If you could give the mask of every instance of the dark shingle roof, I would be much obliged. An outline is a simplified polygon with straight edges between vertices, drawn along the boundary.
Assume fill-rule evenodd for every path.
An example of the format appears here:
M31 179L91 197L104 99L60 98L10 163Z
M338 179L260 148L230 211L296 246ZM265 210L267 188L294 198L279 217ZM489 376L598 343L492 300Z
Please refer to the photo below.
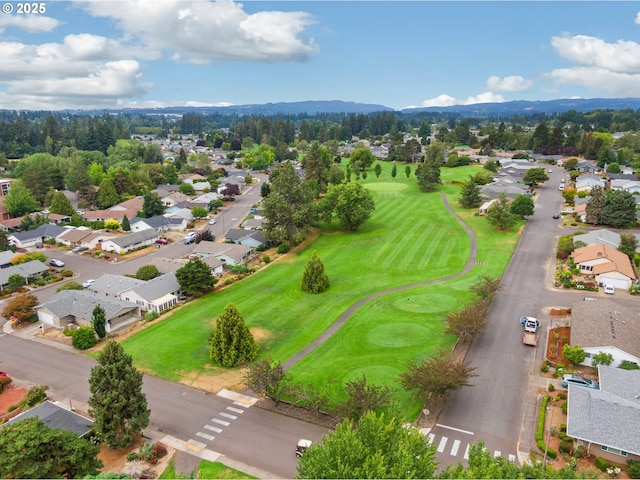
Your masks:
M3 425L9 425L25 419L37 417L49 428L57 428L76 433L80 437L86 435L92 428L93 422L89 419L47 400L46 401L15 417Z

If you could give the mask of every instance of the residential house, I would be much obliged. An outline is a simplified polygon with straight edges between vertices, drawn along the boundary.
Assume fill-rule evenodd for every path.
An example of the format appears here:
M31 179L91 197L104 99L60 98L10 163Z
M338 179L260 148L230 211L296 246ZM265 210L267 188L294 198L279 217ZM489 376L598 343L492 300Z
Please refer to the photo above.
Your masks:
M161 184L156 187L152 192L157 194L161 199L164 198L172 193L180 191L179 190L179 184Z
M187 223L193 221L193 216L191 210L192 206L188 207L178 208L174 207L171 209L169 209L165 215L168 218L173 218L183 220Z
M635 180L617 179L610 179L610 186L611 190L620 190L628 192L635 195L640 194L640 181L636 179Z
M17 254L10 250L6 250L8 251L4 251L0 252L0 268L6 268L12 266L11 261Z
M246 263L250 258L251 248L244 245L228 243L223 243L207 241L202 241L195 245L192 251L195 254L201 257L205 257L212 256L222 261L227 265L241 265Z
M193 203L196 204L200 204L207 205L207 209L210 202L216 200L220 199L223 197L221 195L215 192L210 192L203 194L193 199Z
M581 175L576 178L575 187L577 192L585 191L590 192L593 187L598 186L602 187L604 189L606 186L606 181L600 177L594 174L588 173L587 174Z
M93 318L93 311L96 305L100 305L105 310L106 323L105 327L108 333L122 328L140 320L141 314L140 307L132 303L124 301L118 298L109 297L85 290L64 290L57 293L48 301L34 307L40 321L57 328L63 328L73 324L84 326L90 326Z
M138 212L142 210L144 205L144 198L140 196L139 197L135 197L119 203L113 206L108 208L109 211L119 212L123 212L129 219L132 218L138 214Z
M153 229L149 229L136 232L106 240L102 242L102 250L105 251L117 253L125 253L154 244L159 237L159 234Z
M162 203L165 208L174 206L176 204L182 202L189 202L191 201L190 197L178 191L179 192L174 192L169 194L161 199Z
M101 248L101 243L106 240L117 237L115 234L104 231L94 231L84 227L79 227L77 228L70 228L64 233L57 238L57 242L64 244L72 248L75 247L82 246L91 249Z
M492 182L494 183L487 184L480 187L480 193L482 198L486 200L499 198L504 193L507 198L514 199L520 195L525 195L528 191L528 187L522 184L504 183Z
M72 432L78 435L78 437L84 437L92 430L93 424L92 420L73 411L67 409L56 403L46 399L45 401L18 415L0 426L0 429L4 427L26 419L39 418L47 427L59 429Z
M31 284L38 278L42 277L43 274L48 271L48 267L45 264L38 260L33 260L21 264L8 266L8 267L0 269L0 290L7 290L9 278L13 275L20 275L25 279L27 284Z
M578 172L589 173L595 173L599 171L596 161L583 159L578 161L575 168Z
M569 387L567 409L567 435L577 440L577 445L583 445L587 452L597 457L601 457L616 464L626 463L627 460L640 460L640 436L637 429L640 424L640 370L626 370L604 365L598 365L599 389L594 389L571 385Z
M111 297L120 298L122 293L133 289L143 285L145 281L126 276L113 274L103 274L87 289L91 291L107 297Z
M0 196L5 197L9 193L11 186L11 185L15 179L11 178L0 178Z
M242 224L242 227L246 230L261 230L263 226L263 225L266 221L266 219L262 218L254 218L256 217L245 220Z
M597 244L575 249L571 255L574 262L581 273L588 275L594 275L595 279L598 284L602 284L611 285L618 289L629 290L636 278L629 257L625 254L610 246L602 244Z
M620 246L620 234L607 229L596 229L583 234L575 235L573 236L574 243L581 242L588 246L598 244L603 244L616 249Z
M154 265L158 270L161 274L174 273L180 268L184 266L187 262L187 260L176 258L165 258L152 256L148 260L148 264Z
M186 173L184 174L179 174L178 177L181 180L185 183L188 183L192 185L195 183L206 182L207 180L208 179L204 176L200 174L194 173Z
M210 268L210 270L212 275L216 277L221 277L224 273L224 267L226 264L226 262L214 256L205 256L200 259Z
M581 301L572 303L570 341L572 345L578 345L585 350L587 356L582 365L591 366L593 356L601 352L612 354L613 360L612 365L617 366L624 360L640 364L640 317L638 312L615 302L607 298L595 298L588 301Z
M12 217L8 210L7 209L4 201L4 197L0 196L0 220L7 220L11 218Z
M175 273L167 273L145 282L121 293L120 298L125 301L134 303L140 306L142 310L160 313L178 304L180 292L180 286L176 278Z
M228 241L247 246L253 249L263 246L267 243L267 241L262 232L258 230L231 229L226 232L225 237L226 241Z
M37 244L45 241L51 239L57 240L58 237L67 231L67 228L52 224L46 224L40 225L37 229L22 232L12 233L7 238L10 244L14 245L18 248L24 248L33 247Z
M497 197L493 199L483 203L479 208L479 215L486 215L488 211L494 204L498 202L498 201Z
M88 221L86 222L99 221L104 222L110 219L113 219L122 222L125 215L129 219L130 219L136 216L140 210L142 210L144 203L144 199L141 197L135 197L113 206L105 210L97 210L85 211L82 215L83 220Z
M157 216L146 218L141 218L135 217L130 221L131 231L136 232L152 229L159 233L169 230L185 230L187 227L187 220L183 218L163 215L157 215Z

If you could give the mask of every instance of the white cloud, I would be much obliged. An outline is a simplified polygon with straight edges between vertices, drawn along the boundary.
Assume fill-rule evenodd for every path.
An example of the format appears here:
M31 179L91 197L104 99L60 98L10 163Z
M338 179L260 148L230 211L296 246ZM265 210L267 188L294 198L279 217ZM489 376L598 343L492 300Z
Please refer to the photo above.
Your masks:
M8 27L12 27L20 29L30 33L45 32L49 32L55 29L60 23L57 19L35 14L30 15L4 15L0 16L0 34Z
M621 73L640 73L640 44L632 41L619 40L615 43L607 43L601 39L583 35L552 37L551 44L558 54L564 58L578 65L599 68Z
M635 22L636 24L640 24L640 12L638 12L637 16L636 14Z
M606 90L612 97L640 97L640 74L636 74L613 72L602 68L582 67L574 67L576 68L555 69L548 75L558 83L563 84L579 85L590 88Z
M518 75L512 75L502 78L495 76L491 76L487 81L487 89L490 91L520 92L528 91L532 87L533 82Z
M101 2L81 1L76 3L92 15L114 19L128 38L137 38L147 49L167 51L171 59L198 64L206 64L226 60L275 62L280 61L303 61L318 50L313 40L300 38L306 27L312 23L310 15L304 12L290 12L268 11L249 14L244 11L242 5L231 1L188 1L166 0L153 2L152 8L147 0L129 0L125 6L120 2Z
M459 105L468 105L480 103L494 103L505 102L504 97L495 94L491 92L486 92L478 95L469 97L465 100L457 99L448 95L443 94L431 99L426 100L421 103L421 107L437 107Z

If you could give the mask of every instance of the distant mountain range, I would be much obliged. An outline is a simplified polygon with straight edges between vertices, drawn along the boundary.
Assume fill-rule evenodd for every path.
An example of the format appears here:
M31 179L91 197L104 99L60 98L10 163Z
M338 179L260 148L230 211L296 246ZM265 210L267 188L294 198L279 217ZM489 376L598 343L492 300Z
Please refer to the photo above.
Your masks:
M222 106L178 106L154 108L137 108L94 110L66 110L72 113L84 114L108 113L112 114L179 115L187 113L231 115L289 115L306 114L310 115L323 114L368 114L378 112L396 112L392 108L382 105L333 100L334 101L310 101ZM499 116L545 114L557 114L572 110L583 112L597 110L607 110L640 109L640 98L595 98L591 99L562 99L543 101L514 101L498 103L487 103L468 105L458 105L437 107L407 108L397 111L404 114L423 113L452 113L463 116Z

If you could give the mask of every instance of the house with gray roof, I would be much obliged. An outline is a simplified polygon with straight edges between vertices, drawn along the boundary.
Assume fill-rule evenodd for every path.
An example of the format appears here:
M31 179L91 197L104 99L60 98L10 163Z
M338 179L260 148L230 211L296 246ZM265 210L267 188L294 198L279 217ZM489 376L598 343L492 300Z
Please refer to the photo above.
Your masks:
M10 250L6 250L8 251L4 251L0 252L0 268L6 268L10 266L11 266L11 261L16 255L16 253Z
M267 241L262 231L256 230L234 229L229 229L225 235L225 240L247 246L254 249L266 244Z
M587 353L583 365L591 366L593 356L601 352L612 354L613 360L612 365L618 366L624 360L640 364L640 312L636 309L631 309L606 298L595 298L588 301L579 301L572 304L571 309L571 330L570 339L571 345L578 345Z
M202 241L195 245L192 252L202 258L212 256L222 261L227 265L241 265L246 263L250 258L251 248L244 245L229 243L223 243L208 241Z
M224 271L225 262L214 256L205 256L200 259L211 269L211 274L216 277L220 277L223 275Z
M25 279L27 284L34 282L38 278L42 277L43 274L48 271L48 267L45 264L38 260L31 261L16 265L9 266L9 267L0 269L0 290L5 290L8 286L8 281L11 276L16 274L21 276Z
M576 165L575 170L582 172L595 173L599 171L599 169L596 162L592 160L583 159L578 161Z
M573 236L574 243L579 241L584 243L587 246L598 244L604 244L617 249L619 247L621 238L619 234L607 229L596 229L583 234L575 235Z
M141 218L135 217L130 221L131 231L135 232L152 229L159 233L169 230L184 230L187 226L187 220L179 217L173 217L162 215L158 215L147 218Z
M513 199L528 192L528 187L523 184L495 182L481 186L480 191L481 197L485 200L487 200L499 198L503 192L507 198Z
M85 290L64 290L57 293L48 301L35 307L39 320L45 324L58 328L64 328L72 324L87 326L91 325L93 312L96 305L100 305L105 311L107 333L111 332L136 322L140 320L141 316L140 306L117 298L109 297Z
M587 173L577 177L575 183L575 187L577 192L585 191L590 192L593 187L598 186L602 187L604 189L606 186L606 181L597 175L591 173Z
M569 384L567 411L567 435L576 439L578 445L584 446L589 453L616 463L624 463L628 460L640 460L640 436L638 432L640 421L640 370L626 370L611 366L599 365L598 372L600 389L593 389Z
M88 289L92 291L106 296L120 298L121 294L126 291L137 287L144 284L145 281L123 275L109 274L104 274L98 278Z
M159 233L152 229L148 229L116 237L102 242L102 250L105 251L117 253L125 253L154 244L159 237Z
M22 232L13 233L7 237L9 243L14 245L18 248L23 248L34 247L37 243L41 243L49 239L56 239L61 235L67 231L67 228L52 224L47 223L40 226L36 229Z
M125 301L134 303L140 306L142 310L160 313L178 304L178 301L181 289L174 272L171 272L154 278L121 293L120 298Z
M55 428L73 432L82 438L90 432L93 426L92 420L77 413L67 409L56 403L48 400L18 415L0 426L0 429L7 425L14 424L25 419L38 418L49 428Z

